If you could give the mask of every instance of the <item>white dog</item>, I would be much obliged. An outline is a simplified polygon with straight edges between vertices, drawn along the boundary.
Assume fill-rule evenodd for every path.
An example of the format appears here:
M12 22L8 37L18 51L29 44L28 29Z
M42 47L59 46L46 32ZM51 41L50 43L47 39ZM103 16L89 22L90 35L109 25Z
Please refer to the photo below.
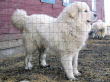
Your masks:
M92 24L92 29L90 33L90 36L93 38L100 38L98 39L104 38L107 33L107 27L105 23L101 20L98 20L98 21Z
M91 28L90 22L94 20L92 19L97 15L90 11L90 10L88 6L85 2L75 2L70 5L64 8L64 9L58 17L58 18L54 20L53 17L51 21L52 22L46 23L40 21L45 19L43 18L41 18L36 15L28 16L27 15L23 10L18 10L14 12L11 19L12 23L15 27L16 28L21 28L19 29L23 30L23 38L25 50L27 55L25 61L26 67L24 68L29 69L33 68L32 67L31 60L32 62L32 55L34 51L38 51L41 55L41 59L40 59L42 67L43 66L47 66L46 59L46 55L51 49L56 50L60 53L57 54L61 56L61 62L67 76L69 80L75 80L77 79L73 76L76 75L80 75L80 73L78 71L78 56L79 52L81 49L85 44L85 42L88 38L88 33L90 32ZM74 62L72 66L72 61ZM19 16L16 16L17 15ZM53 20L55 21L52 21Z

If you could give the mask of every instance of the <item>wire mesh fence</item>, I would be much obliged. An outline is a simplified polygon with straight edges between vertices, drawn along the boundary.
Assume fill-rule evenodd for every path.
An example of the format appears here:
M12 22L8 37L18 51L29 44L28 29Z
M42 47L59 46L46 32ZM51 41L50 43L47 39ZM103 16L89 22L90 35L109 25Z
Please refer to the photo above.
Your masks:
M91 25L88 14L84 15L88 12L91 12L94 8L97 15L97 19L100 19L104 21L104 8L103 1L101 0L99 2L96 0L84 0L87 4L86 9L86 11L82 3L79 6L81 10L82 8L81 12L79 9L75 16L71 13L75 12L78 6L78 4L76 8L76 4L72 7L70 6L72 1L74 3L75 0L55 0L55 3L52 2L52 0L28 0L30 1L21 0L17 1L13 0L4 0L6 1L1 0L0 3L0 58L0 82L69 82L70 77L69 79L68 73L70 76L72 71L68 72L64 72L67 70L65 69L71 70L71 68L70 63L67 62L63 63L62 59L64 59L66 53L66 59L65 61L71 61L71 54L76 57L76 53L79 54L78 61L78 69L81 74L80 76L74 75L78 78L78 82L109 82L110 80L110 66L109 68L110 62L110 54L109 56L110 50L109 51L110 45L110 37L107 33L102 39L98 38L91 38L87 36L89 32L87 31L91 29ZM23 11L17 11L17 15L14 15L14 19L12 19L12 16L16 9L23 9ZM102 36L103 32L98 29L98 33ZM76 64L74 64L75 60L73 60L72 62L73 66L73 71ZM31 70L31 66L30 62L32 63L33 67ZM45 57L48 64L48 67L45 61ZM82 48L83 44L83 43L87 44ZM107 27L107 31L109 32L109 27ZM90 25L90 29L88 29L88 25ZM46 58L45 54L49 54ZM97 35L96 32L92 32L96 35ZM67 59L70 55L70 60ZM88 7L89 5L90 9L89 11ZM83 0L78 0L78 1L82 1L83 2ZM67 67L64 66L67 64ZM86 41L84 40L89 39ZM75 57L72 58L75 59ZM86 24L85 22L86 19Z

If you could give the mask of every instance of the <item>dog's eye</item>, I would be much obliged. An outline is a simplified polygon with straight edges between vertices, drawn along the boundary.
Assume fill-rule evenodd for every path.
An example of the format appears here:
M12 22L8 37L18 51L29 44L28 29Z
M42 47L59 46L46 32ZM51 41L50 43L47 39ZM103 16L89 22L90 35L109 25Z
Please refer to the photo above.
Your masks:
M88 12L86 9L84 12Z

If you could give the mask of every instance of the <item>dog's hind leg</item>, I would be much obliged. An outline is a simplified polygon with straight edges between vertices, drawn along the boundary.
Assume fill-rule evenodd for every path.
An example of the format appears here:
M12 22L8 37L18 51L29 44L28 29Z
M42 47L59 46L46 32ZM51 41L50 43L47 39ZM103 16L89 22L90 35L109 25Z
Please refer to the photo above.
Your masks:
M47 53L46 55L45 53L41 55L40 60L40 65L43 67L47 67L48 65L46 61L46 57Z
M48 67L49 66L46 61L46 57L48 50L47 48L44 52L44 54L43 52L40 56L40 63L41 67Z
M61 62L65 71L67 76L69 80L76 80L78 79L74 77L73 70L72 59L73 61L73 55L67 54L69 55L62 55L61 58Z
M25 40L24 45L25 49L24 47L26 56L25 59L25 69L28 70L28 69L31 70L33 66L31 62L32 62L32 57L34 49L34 47L32 41L28 40Z
M31 62L32 60L32 55L28 54L25 59L25 69L28 70L28 69L31 70L33 66Z

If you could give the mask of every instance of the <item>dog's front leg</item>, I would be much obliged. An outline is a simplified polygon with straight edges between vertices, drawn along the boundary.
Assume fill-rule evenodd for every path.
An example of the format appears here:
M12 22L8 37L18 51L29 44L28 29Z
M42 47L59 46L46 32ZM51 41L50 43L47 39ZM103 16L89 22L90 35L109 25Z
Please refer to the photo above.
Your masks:
M73 70L73 64L72 66L73 55L67 54L69 55L62 55L61 58L61 62L65 71L67 76L69 80L78 80L74 77Z
M75 55L74 53L73 62L73 73L78 76L82 74L78 71L78 54L80 53L76 53Z

